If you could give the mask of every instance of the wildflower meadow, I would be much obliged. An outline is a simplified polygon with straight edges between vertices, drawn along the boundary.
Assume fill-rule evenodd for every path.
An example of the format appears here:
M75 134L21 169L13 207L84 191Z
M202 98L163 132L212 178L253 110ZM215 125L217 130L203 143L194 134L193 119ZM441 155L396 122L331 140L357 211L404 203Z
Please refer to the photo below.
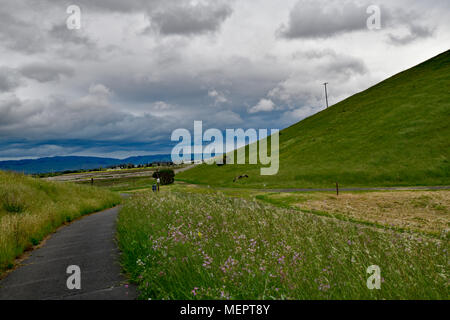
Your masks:
M118 225L118 238L120 247L123 252L122 263L126 271L138 285L141 299L449 299L448 266L448 255L449 243L446 236L430 237L412 233L400 233L392 229L381 229L302 212L275 207L261 202L218 195L175 193L168 192L157 195L148 193L137 194L127 201L120 213ZM369 276L367 270L370 265L380 266L381 274L381 289L369 289L367 283Z

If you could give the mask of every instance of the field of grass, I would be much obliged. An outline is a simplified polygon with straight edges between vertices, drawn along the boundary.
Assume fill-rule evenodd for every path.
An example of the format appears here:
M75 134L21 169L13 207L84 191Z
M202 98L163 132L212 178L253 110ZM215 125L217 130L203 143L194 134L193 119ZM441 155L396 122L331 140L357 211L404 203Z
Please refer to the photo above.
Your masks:
M195 185L179 183L170 186L166 186L161 190L199 194L222 194L226 196L243 198L249 200L259 200L279 207L292 209L335 218L340 220L357 222L381 228L394 228L399 231L412 231L433 236L449 236L450 224L450 191L446 190L363 191L341 192L339 196L332 192L270 192L259 190L235 188L208 187L201 185Z
M450 185L450 128L449 124L450 114L450 50L413 68L398 74L380 83L294 125L280 132L280 169L278 174L273 176L260 176L260 165L227 165L220 167L213 165L200 165L177 176L177 180L198 184L227 187L260 188L333 188L337 181L342 187L359 186L401 186L424 185ZM250 177L233 183L234 178L246 174Z
M279 207L295 209L321 215L328 216L343 220L349 220L383 228L387 227L399 230L413 231L435 235L447 232L450 228L450 191L446 190L434 191L430 190L400 191L365 191L341 192L339 196L332 192L274 192L255 189L216 187L175 182L175 184L160 187L163 193L167 191L194 194L222 194L227 196L243 198L250 200L259 200ZM128 178L97 180L95 185L114 191L132 194L142 192L150 191L154 180L144 177L131 177Z
M121 200L119 195L106 190L67 183L50 182L25 176L24 175L0 171L0 274L7 269L13 267L14 259L31 247L38 244L45 236L56 230L60 225L78 218L83 215L117 205Z
M272 206L261 202L212 194L164 192L159 194L140 193L127 200L119 215L118 232L119 246L123 252L122 262L125 269L139 286L142 299L449 299L448 266L449 241L444 237L429 237L412 233L401 233L388 229L379 229L364 225ZM377 264L381 269L381 290L368 290L367 285L367 267Z
M150 188L154 182L154 179L151 177L120 177L122 178L105 179L101 179L95 180L94 184L96 187L105 188L111 190L111 191L124 192L135 190L140 190ZM82 185L90 185L90 181L77 182Z

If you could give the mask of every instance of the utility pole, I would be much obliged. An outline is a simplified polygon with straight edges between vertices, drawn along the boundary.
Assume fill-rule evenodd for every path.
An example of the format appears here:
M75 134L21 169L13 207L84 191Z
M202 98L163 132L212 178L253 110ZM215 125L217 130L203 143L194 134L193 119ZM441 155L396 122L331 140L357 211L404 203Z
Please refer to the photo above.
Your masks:
M328 103L327 88L328 82L326 82L323 84L325 88L326 105L327 109L329 107Z

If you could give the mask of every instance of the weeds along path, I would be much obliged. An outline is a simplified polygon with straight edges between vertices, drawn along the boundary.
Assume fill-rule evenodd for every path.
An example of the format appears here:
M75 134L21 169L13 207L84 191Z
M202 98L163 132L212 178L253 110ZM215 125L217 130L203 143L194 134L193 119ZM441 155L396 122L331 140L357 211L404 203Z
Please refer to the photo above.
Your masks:
M121 268L119 262L119 251L115 243L116 221L119 208L117 207L87 216L67 226L60 229L48 239L42 247L32 252L19 268L0 281L0 299L22 299L26 300L45 299L84 299L88 300L103 299L136 299L136 293L134 287L127 285L125 277L121 275ZM68 289L67 283L69 277L74 276L73 272L67 273L68 266L76 266L80 267L81 289ZM76 284L75 281L68 282Z

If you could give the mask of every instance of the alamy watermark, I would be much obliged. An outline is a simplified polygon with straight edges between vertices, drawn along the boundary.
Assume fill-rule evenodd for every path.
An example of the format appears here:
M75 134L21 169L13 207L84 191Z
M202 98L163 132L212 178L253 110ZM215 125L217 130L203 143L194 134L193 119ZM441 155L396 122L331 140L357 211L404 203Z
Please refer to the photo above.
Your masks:
M226 129L224 136L221 130L213 128L206 130L203 134L203 125L202 121L194 121L194 135L193 140L189 130L180 128L173 131L171 137L171 141L180 141L172 150L172 161L176 164L180 164L194 161L196 163L204 162L211 165L216 164L220 165L247 164L247 159L249 164L255 165L260 164L267 167L262 167L260 170L261 175L277 175L279 168L279 129L270 129L270 136L268 129L246 129ZM270 139L270 156L268 153L268 147ZM202 142L211 142L205 146ZM237 159L235 159L235 151L237 155Z
M81 10L79 6L77 5L71 5L67 7L66 12L69 15L66 21L66 25L69 30L77 30L81 29Z
M66 273L71 275L67 278L66 285L69 290L80 290L81 288L81 270L79 266L75 265L71 265L67 267L66 272Z
M378 290L381 289L381 270L379 266L376 265L372 265L367 268L366 273L371 274L367 280L367 288L371 290L376 289Z
M379 6L377 5L371 5L366 9L366 13L370 15L366 21L367 28L370 30L380 30L381 28L381 10Z

